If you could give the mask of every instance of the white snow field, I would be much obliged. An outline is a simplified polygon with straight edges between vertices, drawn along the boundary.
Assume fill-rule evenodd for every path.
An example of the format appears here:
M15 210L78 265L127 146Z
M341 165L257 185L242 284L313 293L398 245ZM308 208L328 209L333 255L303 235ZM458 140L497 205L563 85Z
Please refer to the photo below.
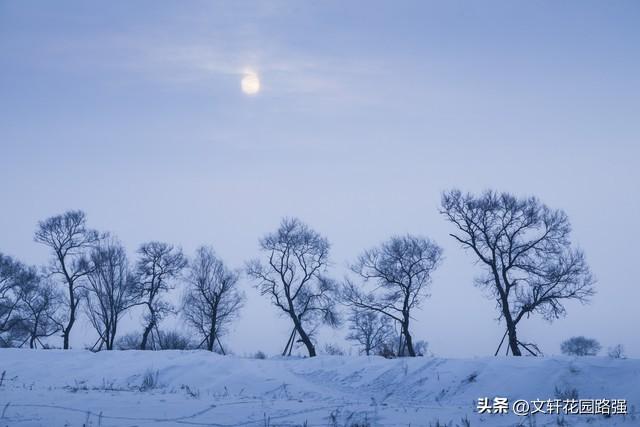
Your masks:
M118 351L94 353L83 351L0 349L0 426L303 426L515 426L640 426L640 360L626 359L545 357L452 359L424 358L386 360L380 357L322 356L311 359L289 358L256 359L212 354L204 351ZM497 397L526 400L566 398L591 399L626 399L628 415L539 415L524 417L513 414L479 414L476 410L478 397Z

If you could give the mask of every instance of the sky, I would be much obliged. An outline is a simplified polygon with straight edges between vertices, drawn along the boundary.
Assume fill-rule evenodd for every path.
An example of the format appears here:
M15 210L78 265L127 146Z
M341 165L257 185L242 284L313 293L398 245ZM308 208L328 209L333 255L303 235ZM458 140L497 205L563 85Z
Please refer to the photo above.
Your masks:
M213 245L230 267L241 268L247 260L260 256L257 239L276 229L283 216L299 217L332 242L330 274L339 279L359 253L397 234L411 233L430 237L444 248L444 263L434 274L429 297L414 316L414 337L428 341L434 355L458 357L492 355L503 333L494 303L472 284L481 267L448 236L453 229L438 212L441 192L453 188L476 193L489 188L522 196L535 195L551 207L566 210L573 225L573 243L584 250L598 283L591 304L567 303L568 316L551 324L539 318L526 319L519 328L522 339L537 342L545 354L558 354L561 341L577 334L596 338L606 347L622 343L630 356L640 357L638 261L640 156L640 3L635 1L495 2L360 1L108 2L99 5L80 1L28 2L2 0L0 10L0 251L32 264L46 264L48 250L32 241L37 221L72 208L86 211L90 227L116 234L126 246L133 261L138 244L155 239L179 245L190 257L201 244ZM238 354L281 352L289 335L289 325L244 276L240 282L248 303L224 342ZM77 348L96 339L82 323L71 337ZM243 92L240 81L248 74L259 79L260 89L255 95ZM341 331L324 331L319 339L345 346ZM125 318L127 333L139 329L139 312Z

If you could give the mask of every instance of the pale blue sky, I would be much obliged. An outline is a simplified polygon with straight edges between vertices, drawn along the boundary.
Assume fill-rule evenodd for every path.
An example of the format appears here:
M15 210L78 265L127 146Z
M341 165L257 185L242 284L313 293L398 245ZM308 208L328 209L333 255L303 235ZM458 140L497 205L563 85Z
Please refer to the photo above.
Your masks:
M445 248L446 260L434 278L432 297L416 315L415 336L430 341L437 355L491 355L501 335L493 304L471 285L478 267L448 236L451 227L437 214L440 191L454 187L476 192L488 188L538 196L552 207L566 209L574 226L574 239L584 250L600 283L591 306L569 305L569 317L553 325L532 319L520 328L525 339L538 342L546 353L558 353L561 339L576 334L595 336L606 346L623 342L631 354L640 356L637 267L640 211L638 162L640 158L640 3L635 1L447 2L161 2L151 1L98 3L0 1L0 250L32 263L46 262L46 251L31 241L37 220L73 208L85 209L92 226L118 234L132 252L140 242L156 238L181 245L189 255L199 244L212 244L233 267L257 255L257 238L276 227L281 216L298 216L331 239L334 276L362 250L396 233L428 234ZM244 279L249 303L228 341L237 352L278 351L286 342L288 326ZM254 97L239 90L243 71L249 67L258 73L263 89Z

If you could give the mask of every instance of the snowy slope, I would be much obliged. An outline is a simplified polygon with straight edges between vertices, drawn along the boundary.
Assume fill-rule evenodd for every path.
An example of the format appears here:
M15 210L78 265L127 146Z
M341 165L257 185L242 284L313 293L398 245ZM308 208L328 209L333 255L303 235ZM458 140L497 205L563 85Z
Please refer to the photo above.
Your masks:
M640 426L640 360L613 360L602 358L493 358L459 359L422 358L386 360L378 357L323 356L311 359L254 359L218 355L200 351L170 351L156 352L122 351L106 352L0 349L0 375L5 372L0 391L0 426L150 426L154 425L265 426L307 425L312 426L430 426L438 422L465 425L461 419L466 418L472 426L552 425L587 426ZM505 396L512 400L555 399L559 393L574 390L581 399L627 399L629 416L573 415L562 417L538 414L532 418L504 415L476 414L476 400L481 397Z

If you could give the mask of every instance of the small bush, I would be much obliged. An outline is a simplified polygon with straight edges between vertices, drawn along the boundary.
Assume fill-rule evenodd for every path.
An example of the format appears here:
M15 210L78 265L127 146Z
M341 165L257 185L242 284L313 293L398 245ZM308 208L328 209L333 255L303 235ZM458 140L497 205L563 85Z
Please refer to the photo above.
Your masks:
M428 354L428 349L429 345L427 341L421 340L419 340L415 342L414 347L415 352L417 356L427 356Z
M192 398L197 399L200 397L200 393L199 389L193 389L188 386L189 385L182 384L180 388L185 391L188 396Z
M463 383L467 383L468 384L476 382L478 374L478 372L473 372L467 376L463 381Z
M371 424L368 418L368 413L360 413L345 411L340 409L336 409L329 414L328 419L328 427L371 427ZM305 422L304 426L308 425Z
M453 421L446 422L440 421L438 418L434 421L429 423L429 427L469 427L471 426L470 421L466 416L462 418L461 418L460 422L456 422L455 425Z
M393 348L393 346L388 343L383 343L380 347L380 348L377 354L387 359L392 359L396 357L397 357L396 353Z
M139 334L135 333L131 333L123 336L117 339L115 345L117 349L122 350L130 350L139 349L141 344L141 338Z
M254 356L255 359L266 359L267 357L265 353L261 351L259 351L255 353Z
M581 356L596 356L601 349L601 345L597 340L581 336L577 336L568 339L561 344L561 352L566 355Z
M607 353L609 358L616 359L625 359L626 357L624 353L624 347L620 344L617 345L609 348Z
M157 388L159 384L158 379L159 375L158 371L147 370L143 376L141 385L139 386L140 391L146 391Z
M159 333L159 346L161 350L187 350L196 348L190 337L180 332L175 330L170 331L162 332Z
M88 391L89 389L84 380L78 381L79 380L74 380L74 385L72 386L66 386L65 388L71 392L76 393L80 391Z
M572 400L570 399L578 400L579 396L578 390L574 387L567 386L561 387L556 386L554 389L554 394L557 399L566 400Z
M345 354L344 350L338 346L334 344L325 344L324 349L324 353L328 355L335 356L341 356Z

